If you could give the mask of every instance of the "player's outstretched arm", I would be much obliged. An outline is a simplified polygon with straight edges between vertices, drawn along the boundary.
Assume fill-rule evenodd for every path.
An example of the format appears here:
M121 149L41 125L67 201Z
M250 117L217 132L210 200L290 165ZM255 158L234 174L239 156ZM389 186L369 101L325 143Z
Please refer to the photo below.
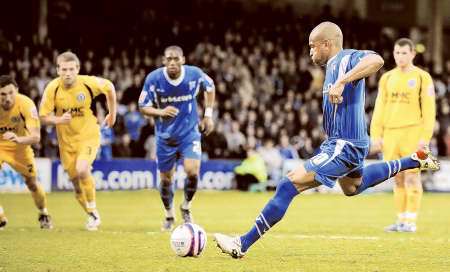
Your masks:
M384 61L380 55L376 54L369 54L364 56L355 67L347 72L343 76L339 81L344 84L352 82L369 76L375 73L384 65Z
M205 96L205 108L204 117L201 122L200 127L202 131L205 135L209 135L214 129L213 114L213 110L215 98L215 92L214 88L208 92L204 92Z
M113 127L116 121L117 105L116 92L114 87L111 82L110 84L111 86L110 90L107 91L106 96L107 101L108 113L105 118L104 123L106 125L111 128Z

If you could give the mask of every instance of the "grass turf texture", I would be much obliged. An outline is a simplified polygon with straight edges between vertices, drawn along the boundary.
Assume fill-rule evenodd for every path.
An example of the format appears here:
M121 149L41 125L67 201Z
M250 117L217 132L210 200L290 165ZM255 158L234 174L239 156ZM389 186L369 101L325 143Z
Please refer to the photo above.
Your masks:
M300 195L293 202L285 218L254 245L243 259L235 260L221 253L212 240L212 232L242 233L252 226L256 217L273 193L205 192L200 192L196 195L193 207L194 219L208 232L208 244L200 258L183 258L175 256L169 245L169 233L160 233L160 226L163 214L158 192L153 190L129 192L98 192L97 201L102 218L102 226L98 232L89 232L84 229L86 217L71 193L53 193L48 196L49 210L53 217L55 228L49 231L39 230L36 211L29 194L0 194L0 202L5 209L9 222L5 230L0 231L0 272L7 271L200 271L418 271L449 271L450 261L450 194L425 194L416 234L398 233L384 233L383 228L394 220L394 207L392 195L388 194L364 195L351 198L339 195ZM178 219L177 224L181 222L178 208L182 198L182 192L178 191L175 198Z

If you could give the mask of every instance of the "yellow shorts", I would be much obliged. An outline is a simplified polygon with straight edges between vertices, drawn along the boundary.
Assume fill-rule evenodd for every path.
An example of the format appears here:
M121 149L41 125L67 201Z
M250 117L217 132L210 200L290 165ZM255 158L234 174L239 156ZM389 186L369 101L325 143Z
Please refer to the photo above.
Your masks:
M404 157L409 156L417 150L421 132L422 126L419 125L415 126L411 126L402 128L390 129L385 129L383 136L383 159L386 161L398 159ZM418 169L410 169L409 172L418 172Z
M34 153L30 146L19 146L16 148L9 149L11 148L4 149L0 148L0 167L3 162L8 164L14 169L25 177L36 177L36 166L35 162Z
M89 165L92 165L96 157L98 149L100 145L99 139L95 139L89 141L81 142L75 145L73 149L69 150L62 147L59 148L60 153L61 163L71 179L75 178L77 176L76 169L76 164L77 160L83 160L87 161Z

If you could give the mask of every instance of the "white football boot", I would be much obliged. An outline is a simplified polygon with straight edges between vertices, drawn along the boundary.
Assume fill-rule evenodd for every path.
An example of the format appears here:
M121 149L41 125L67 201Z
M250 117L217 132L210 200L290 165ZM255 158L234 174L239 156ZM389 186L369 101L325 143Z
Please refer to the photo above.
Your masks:
M89 231L97 231L99 226L101 223L100 215L99 214L97 210L94 211L89 213L88 212L88 216L86 225L86 229Z
M216 241L217 245L222 251L222 252L227 254L234 258L240 258L244 257L245 253L241 251L242 246L241 244L240 237L236 236L237 237L233 237L218 233L214 233L214 241Z

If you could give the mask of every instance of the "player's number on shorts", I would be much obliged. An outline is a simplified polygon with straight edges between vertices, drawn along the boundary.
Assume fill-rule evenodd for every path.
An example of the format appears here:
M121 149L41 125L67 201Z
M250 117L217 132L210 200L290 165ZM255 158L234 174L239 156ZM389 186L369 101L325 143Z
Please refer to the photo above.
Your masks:
M201 146L200 141L193 141L193 152L198 153L196 154L201 154Z

